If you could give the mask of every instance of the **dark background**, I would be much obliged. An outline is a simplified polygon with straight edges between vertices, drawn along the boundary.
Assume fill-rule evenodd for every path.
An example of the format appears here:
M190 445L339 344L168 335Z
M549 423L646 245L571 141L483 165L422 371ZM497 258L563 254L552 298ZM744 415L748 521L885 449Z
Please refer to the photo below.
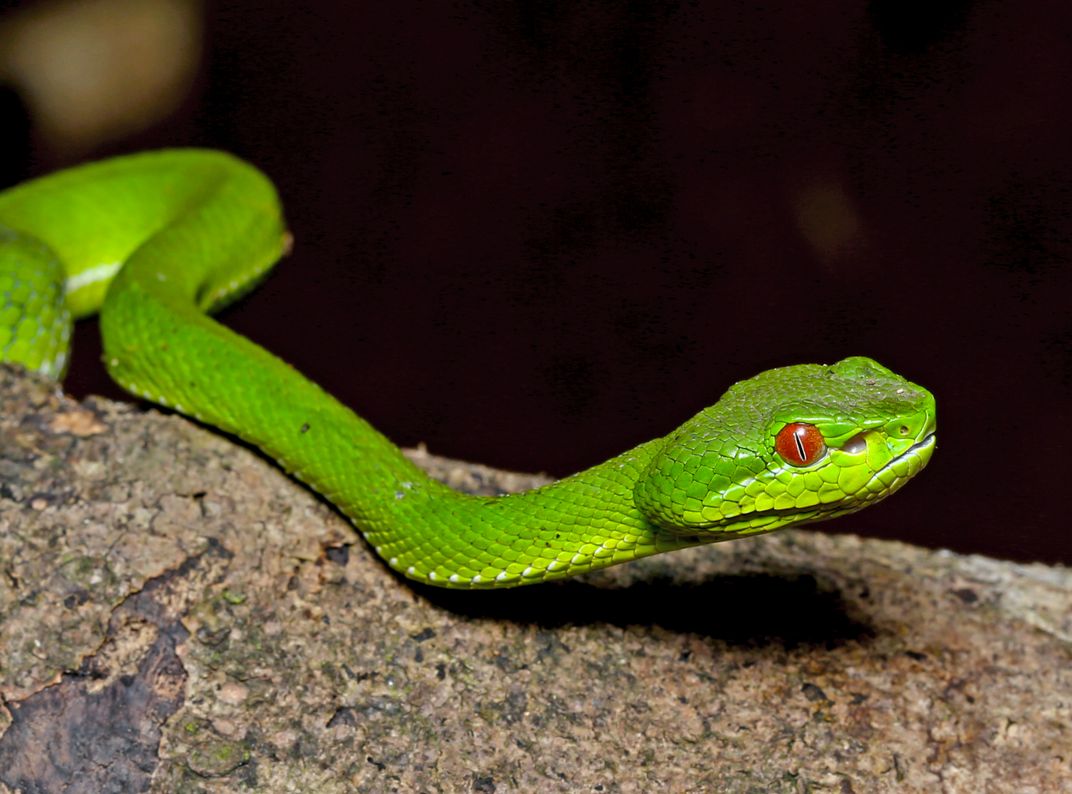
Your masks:
M823 527L1023 560L1072 561L1066 506L1072 357L1070 44L1068 4L1040 2L902 2L784 4L784 9L724 3L620 2L424 3L402 0L380 4L233 2L207 4L196 79L175 110L144 129L76 152L44 142L14 83L0 95L5 130L20 141L3 167L8 182L87 157L158 146L201 145L231 149L262 167L278 183L296 240L295 252L257 292L225 313L224 321L294 364L399 442L507 468L567 474L671 429L719 396L730 383L772 366L868 354L937 394L940 446L927 472L887 503ZM98 363L95 322L80 327L69 389L118 395Z

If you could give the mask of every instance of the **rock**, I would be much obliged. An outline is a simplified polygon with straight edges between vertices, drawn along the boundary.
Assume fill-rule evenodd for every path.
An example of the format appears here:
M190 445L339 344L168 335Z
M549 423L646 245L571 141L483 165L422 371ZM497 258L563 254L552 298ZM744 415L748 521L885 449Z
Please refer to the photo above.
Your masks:
M390 574L339 515L254 452L174 415L93 399L78 404L52 385L0 367L0 789L34 791L638 791L802 792L807 791L1053 791L1072 787L1072 575L1066 568L1025 565L804 530L664 555L574 580L503 592L456 593L417 587ZM456 485L492 492L540 481L414 453L417 460Z

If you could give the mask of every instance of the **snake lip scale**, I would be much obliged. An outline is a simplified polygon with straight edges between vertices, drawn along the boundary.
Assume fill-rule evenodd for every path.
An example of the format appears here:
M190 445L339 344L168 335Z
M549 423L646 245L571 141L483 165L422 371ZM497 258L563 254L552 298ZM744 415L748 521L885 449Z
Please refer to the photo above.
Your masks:
M829 365L805 364L772 369L732 385L720 400L669 433L579 473L531 491L494 497L463 495L432 479L373 427L280 359L208 317L257 285L291 245L277 193L269 178L251 165L221 151L178 149L137 154L78 166L0 192L0 357L60 380L66 368L72 319L99 311L105 364L111 376L130 393L179 411L251 443L341 510L390 567L419 582L461 589L499 588L550 581L681 548L753 535L851 513L882 500L925 468L935 448L935 402L932 394L867 357L853 356Z
M910 461L919 463L921 468L926 462L923 456L929 457L936 444L936 433L928 432L921 440L915 443L880 469L872 474L868 484L876 482L887 472L894 471L899 466ZM778 514L778 509L768 511L755 511L752 515L760 516ZM899 479L894 487L898 488L906 482L907 478ZM822 520L826 517L817 511L817 520Z
M932 419L920 434L921 438L877 470L872 472L861 488L861 504L848 508L836 504L825 504L821 501L812 510L796 512L791 525L798 526L820 522L861 509L863 505L879 501L900 488L916 473L926 465L936 445L936 438ZM752 507L742 507L735 520L723 523L721 530L742 536L770 531L769 524L773 521L780 521L790 508L756 509ZM711 542L711 538L700 534L693 537L696 544ZM716 527L711 525L702 528L710 531ZM742 525L741 518L747 522Z
M901 456L902 458L909 455L918 455L922 450L930 448L936 445L937 437L935 432L931 431L925 435L922 439L914 444Z
M933 450L936 445L937 439L936 433L932 430L930 430L911 446L884 466L880 472L876 472L876 476L883 471L891 468L900 463L909 459L916 459L925 453L929 455Z

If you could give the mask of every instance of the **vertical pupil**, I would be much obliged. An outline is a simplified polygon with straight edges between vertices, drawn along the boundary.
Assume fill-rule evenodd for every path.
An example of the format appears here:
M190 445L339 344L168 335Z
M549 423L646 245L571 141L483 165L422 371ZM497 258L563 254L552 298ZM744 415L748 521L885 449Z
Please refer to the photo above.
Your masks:
M775 438L775 452L780 456L782 460L795 466L808 466L822 457L825 448L823 438L818 428L808 423L798 422L784 425Z

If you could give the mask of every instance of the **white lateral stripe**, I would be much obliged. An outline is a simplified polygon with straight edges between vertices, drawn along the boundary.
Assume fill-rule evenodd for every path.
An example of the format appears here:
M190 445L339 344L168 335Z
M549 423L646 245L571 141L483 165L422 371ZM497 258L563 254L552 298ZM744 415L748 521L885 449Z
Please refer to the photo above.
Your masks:
M66 292L69 294L98 282L110 280L121 268L121 262L99 265L68 277L66 281Z

